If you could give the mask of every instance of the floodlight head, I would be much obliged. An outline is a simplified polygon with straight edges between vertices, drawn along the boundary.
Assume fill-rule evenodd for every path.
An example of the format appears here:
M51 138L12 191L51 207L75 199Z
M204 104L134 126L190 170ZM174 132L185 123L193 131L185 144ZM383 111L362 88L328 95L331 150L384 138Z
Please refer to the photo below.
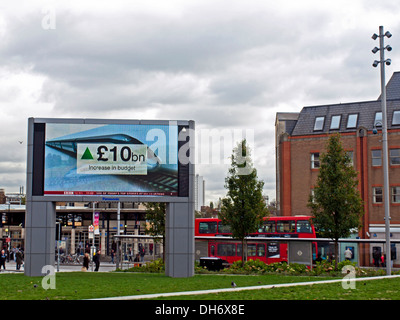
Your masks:
M389 38L393 35L388 31L386 31L385 36Z
M379 48L375 47L372 49L372 51L375 55L379 50Z
M391 65L391 59L386 59L388 60L385 60L386 65L389 65L387 66Z
M372 65L373 67L377 67L380 62L376 60L375 60Z
M372 39L375 40L379 37L378 36L375 32L372 36Z
M389 45L388 45L384 48L387 49L388 51L392 51L392 47Z

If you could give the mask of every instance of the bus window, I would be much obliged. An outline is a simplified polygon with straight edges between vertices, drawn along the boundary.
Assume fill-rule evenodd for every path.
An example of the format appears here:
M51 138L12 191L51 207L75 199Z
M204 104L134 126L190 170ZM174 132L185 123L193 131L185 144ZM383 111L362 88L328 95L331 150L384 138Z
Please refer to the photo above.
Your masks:
M211 245L210 248L211 257L212 256L216 255L215 254L215 245Z
M263 244L257 244L257 256L260 257L264 257L265 255L265 245Z
M312 233L312 230L310 222L307 220L300 220L298 221L297 222L297 233Z
M218 225L218 233L231 233L230 226L225 224L222 224L221 221Z
M256 244L248 244L247 248L248 252L248 255L249 257L256 256Z
M294 233L295 231L295 221L291 220L287 220L289 221L277 221L277 232L280 233Z
M262 233L274 233L276 232L275 223L274 221L267 221L269 222L265 222L263 226L260 229L259 227L259 232Z
M237 244L237 256L240 256L241 258L242 254L242 244Z
M199 225L199 234L212 234L216 233L217 226L217 222L200 222Z
M236 246L235 244L218 244L218 256L233 256L236 254L235 250Z

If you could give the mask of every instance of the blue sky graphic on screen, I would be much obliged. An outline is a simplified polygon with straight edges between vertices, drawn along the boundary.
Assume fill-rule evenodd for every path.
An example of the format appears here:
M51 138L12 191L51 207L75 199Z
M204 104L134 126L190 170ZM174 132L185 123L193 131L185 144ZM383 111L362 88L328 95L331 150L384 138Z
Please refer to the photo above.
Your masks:
M108 125L48 123L46 127L45 160L45 173L44 194L95 195L168 195L174 196L178 194L178 129L176 125L147 125L113 124Z

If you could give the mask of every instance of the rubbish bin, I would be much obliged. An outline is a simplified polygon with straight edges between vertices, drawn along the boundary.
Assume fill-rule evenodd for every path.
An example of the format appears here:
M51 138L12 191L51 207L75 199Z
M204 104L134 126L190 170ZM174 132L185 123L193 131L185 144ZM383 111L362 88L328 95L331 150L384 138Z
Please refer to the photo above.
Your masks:
M224 263L225 261L223 259L215 257L203 257L201 258L200 259L200 265L201 267L205 267L209 270L216 271L218 271L224 268Z

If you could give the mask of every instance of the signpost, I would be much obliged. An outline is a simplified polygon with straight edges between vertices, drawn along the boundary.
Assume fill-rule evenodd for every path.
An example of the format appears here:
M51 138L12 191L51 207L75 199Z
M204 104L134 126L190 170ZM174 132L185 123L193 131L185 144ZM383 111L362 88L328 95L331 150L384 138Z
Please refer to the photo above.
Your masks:
M89 235L89 239L93 239L94 237L94 227L93 225L89 225L88 229Z
M120 234L120 203L118 200L117 218L117 233L118 237L116 245L116 268L119 269L120 257L120 242L119 238Z

